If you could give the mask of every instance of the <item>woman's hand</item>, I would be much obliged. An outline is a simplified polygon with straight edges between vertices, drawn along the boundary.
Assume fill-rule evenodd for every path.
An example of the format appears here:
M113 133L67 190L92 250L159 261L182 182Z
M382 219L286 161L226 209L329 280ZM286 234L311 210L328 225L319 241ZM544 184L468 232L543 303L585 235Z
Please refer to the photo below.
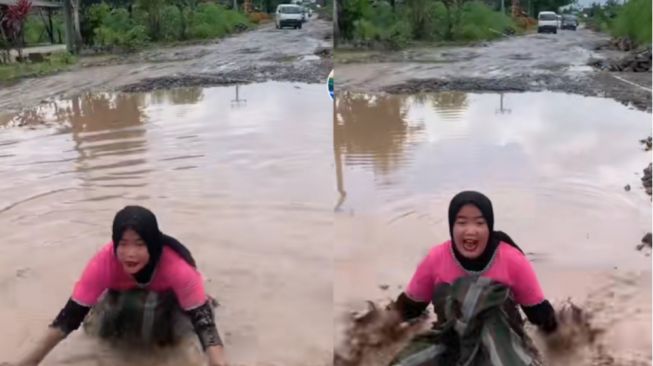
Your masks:
M209 366L227 366L226 358L223 346L214 345L216 346L211 346L206 349L206 351L209 361Z

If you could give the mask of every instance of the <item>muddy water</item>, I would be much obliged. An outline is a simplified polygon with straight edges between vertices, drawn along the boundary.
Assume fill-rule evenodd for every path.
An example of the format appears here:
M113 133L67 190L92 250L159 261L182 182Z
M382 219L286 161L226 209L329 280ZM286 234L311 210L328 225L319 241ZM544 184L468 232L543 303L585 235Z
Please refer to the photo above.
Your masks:
M496 229L508 232L526 252L533 262L547 296L556 303L569 297L593 313L595 325L608 329L600 339L606 350L594 347L555 365L597 364L586 355L602 352L615 359L616 365L651 364L651 259L634 248L651 225L650 199L641 188L638 175L650 161L650 154L643 152L637 141L650 133L650 114L632 110L610 100L552 93L496 94L470 94L454 92L428 95L390 96L341 93L337 100L334 142L339 200L335 206L336 216L335 272L334 294L338 335L342 330L342 314L352 309L363 309L365 299L382 301L395 297L408 281L415 267L431 246L448 239L447 208L452 195L463 189L475 189L487 193L494 203ZM629 193L624 190L626 183L634 187Z
M25 125L24 129L10 126L0 131L0 235L5 243L0 247L0 340L0 361L11 361L24 352L64 304L78 275L94 251L110 240L110 227L115 211L126 204L137 203L153 208L162 229L190 246L207 281L207 290L219 300L218 322L232 365L330 365L333 345L332 284L333 203L338 197L333 187L332 140L332 103L323 85L268 83L232 87L183 89L145 94L95 94L43 105L15 116L3 116L5 126ZM198 363L158 355L149 361L112 354L77 332L48 358L44 365L194 365Z

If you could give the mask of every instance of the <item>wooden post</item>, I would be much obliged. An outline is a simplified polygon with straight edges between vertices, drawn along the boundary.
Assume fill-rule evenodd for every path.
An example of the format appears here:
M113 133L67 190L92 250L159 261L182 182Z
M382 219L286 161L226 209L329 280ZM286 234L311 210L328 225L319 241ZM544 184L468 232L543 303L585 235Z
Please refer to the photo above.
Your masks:
M70 0L63 0L64 24L65 38L66 44L66 48L69 53L75 53L74 38L73 24L72 11Z
M54 31L53 23L52 18L52 10L51 8L47 8L48 22L48 31L51 44L55 44Z

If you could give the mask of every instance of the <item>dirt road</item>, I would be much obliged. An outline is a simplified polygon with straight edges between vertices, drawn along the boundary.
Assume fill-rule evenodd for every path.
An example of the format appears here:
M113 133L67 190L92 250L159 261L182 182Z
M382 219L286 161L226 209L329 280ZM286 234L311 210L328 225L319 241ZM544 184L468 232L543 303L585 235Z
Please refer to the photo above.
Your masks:
M9 87L3 86L0 90L0 111L9 112L36 104L43 100L55 97L69 97L83 92L111 90L141 91L181 86L202 86L257 82L269 80L286 81L298 81L312 83L324 82L332 67L330 52L331 47L332 23L317 19L311 19L299 30L290 29L278 30L271 24L266 24L253 31L247 32L209 44L177 47L145 51L128 57L105 59L101 62L82 59L80 67L72 71L42 78L27 79Z
M609 37L583 28L577 31L562 31L557 34L530 34L525 36L513 37L472 47L415 48L396 53L368 54L361 58L336 52L337 76L338 89L357 91L385 91L393 93L412 93L422 91L456 90L463 91L531 91L545 90L560 91L586 95L610 97L625 103L632 103L639 109L650 109L651 73L616 73L600 72L587 65L591 61L597 59L617 59L627 54L619 51L596 51L597 46L608 43Z

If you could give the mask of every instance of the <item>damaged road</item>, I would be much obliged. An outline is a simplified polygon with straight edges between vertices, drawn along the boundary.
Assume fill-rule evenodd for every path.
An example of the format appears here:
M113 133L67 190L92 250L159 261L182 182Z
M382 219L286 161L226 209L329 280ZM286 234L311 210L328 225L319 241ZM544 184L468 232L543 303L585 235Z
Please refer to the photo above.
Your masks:
M626 104L631 104L641 110L651 110L651 72L613 72L601 70L590 65L624 58L628 53L604 47L610 42L609 36L584 29L576 31L561 31L557 34L530 34L472 46L460 47L416 48L400 52L380 54L371 53L353 60L347 60L347 50L342 55L336 50L337 82L339 90L409 94L450 90L477 92L514 92L550 90L590 96L598 96L612 98Z
M10 86L3 86L0 90L0 111L11 112L55 98L64 98L94 91L147 91L185 86L210 86L240 84L269 81L286 81L312 83L323 83L332 69L331 51L332 43L332 23L313 16L300 30L290 29L276 30L273 23L261 25L257 29L205 44L154 49L127 56L99 59L81 59L79 67L71 71L40 78L26 79Z

